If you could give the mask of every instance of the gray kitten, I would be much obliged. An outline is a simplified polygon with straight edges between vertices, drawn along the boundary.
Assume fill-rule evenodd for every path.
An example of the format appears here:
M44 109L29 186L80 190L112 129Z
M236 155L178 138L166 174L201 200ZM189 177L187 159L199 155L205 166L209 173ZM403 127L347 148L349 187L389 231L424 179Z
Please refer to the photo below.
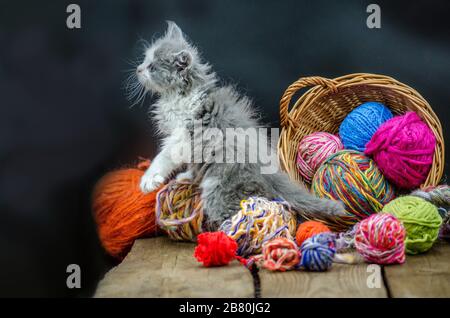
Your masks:
M215 230L225 220L239 211L240 200L253 196L262 196L271 199L281 199L286 201L295 209L309 215L328 219L344 214L343 205L339 202L316 198L297 184L293 183L285 173L279 171L274 148L267 148L268 143L265 134L251 134L260 127L249 99L239 95L233 87L220 85L217 76L211 69L210 65L202 61L196 48L186 40L180 28L174 22L168 22L168 29L165 35L152 43L146 50L144 61L137 67L136 74L139 82L146 91L157 95L157 100L152 108L158 131L163 138L161 150L141 179L140 189L146 193L154 190L167 180L170 175L184 166L185 171L177 175L177 179L192 179L202 174L200 184L209 230ZM231 130L238 139L244 137L237 144L222 139ZM224 154L228 157L230 153L237 157L241 156L241 160L223 160ZM270 160L263 163L259 158L266 158L269 150ZM201 139L201 147L195 147L195 141ZM243 161L241 154L245 153Z

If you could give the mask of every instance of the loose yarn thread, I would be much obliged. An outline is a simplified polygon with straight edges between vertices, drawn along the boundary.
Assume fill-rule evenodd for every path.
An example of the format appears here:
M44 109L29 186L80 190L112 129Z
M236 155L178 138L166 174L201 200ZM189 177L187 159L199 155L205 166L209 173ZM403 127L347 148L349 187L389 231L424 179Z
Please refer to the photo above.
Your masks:
M238 246L237 254L244 257L254 254L260 254L264 243L276 237L285 237L292 240L293 235L296 229L296 219L294 215L290 210L286 202L280 201L271 201L262 197L251 197L246 200L242 200L240 204L241 208L239 212L221 225L220 229L237 242Z

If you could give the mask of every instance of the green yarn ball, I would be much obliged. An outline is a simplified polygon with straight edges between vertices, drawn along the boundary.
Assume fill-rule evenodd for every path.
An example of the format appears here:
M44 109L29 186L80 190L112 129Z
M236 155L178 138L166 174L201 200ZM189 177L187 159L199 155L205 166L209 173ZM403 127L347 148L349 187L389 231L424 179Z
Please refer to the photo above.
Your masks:
M407 254L418 254L428 251L436 240L438 236L440 227L442 223L442 219L438 211L437 207L421 198L412 196L404 196L396 199L385 205L382 210L383 213L390 213L399 219L403 224L406 230L406 238L405 243Z

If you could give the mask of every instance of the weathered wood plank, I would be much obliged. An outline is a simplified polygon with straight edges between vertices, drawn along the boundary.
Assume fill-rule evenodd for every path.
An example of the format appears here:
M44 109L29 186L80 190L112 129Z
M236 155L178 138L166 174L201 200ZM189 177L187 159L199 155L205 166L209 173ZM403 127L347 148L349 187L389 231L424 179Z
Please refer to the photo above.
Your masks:
M412 256L407 256L405 264L398 266L385 266L385 278L392 297L450 297L450 244L446 243L437 243L430 251L424 254Z
M368 264L361 263L353 265L339 264L333 264L332 268L326 272L291 271L282 273L278 272L272 272L265 270L260 270L261 292L261 297L296 297L300 298L315 297L320 297L324 298L331 297L383 297L387 297L387 291L381 276L381 267L378 274L380 284L379 288L370 288L367 282L370 275L374 275L373 271L368 271Z
M233 262L228 267L204 268L193 258L194 244L173 242L164 237L137 240L129 254L122 263L108 272L99 284L94 297L254 297L253 279L251 273L243 266L237 262Z

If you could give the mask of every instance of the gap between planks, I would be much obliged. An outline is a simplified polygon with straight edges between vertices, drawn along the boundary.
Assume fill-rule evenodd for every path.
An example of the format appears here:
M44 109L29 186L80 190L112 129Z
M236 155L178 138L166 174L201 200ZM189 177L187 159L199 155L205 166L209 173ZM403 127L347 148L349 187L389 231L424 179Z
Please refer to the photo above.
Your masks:
M359 297L450 297L450 244L439 243L424 255L408 256L405 264L388 266L379 270L380 281L378 286L369 287L368 281L374 272L364 263L352 265L334 264L331 270L323 273L298 271L281 273L268 271L263 269L252 273L236 261L225 267L204 268L193 257L194 244L173 242L164 237L149 239L141 239L136 241L131 251L122 263L108 272L98 286L95 297L244 297Z

